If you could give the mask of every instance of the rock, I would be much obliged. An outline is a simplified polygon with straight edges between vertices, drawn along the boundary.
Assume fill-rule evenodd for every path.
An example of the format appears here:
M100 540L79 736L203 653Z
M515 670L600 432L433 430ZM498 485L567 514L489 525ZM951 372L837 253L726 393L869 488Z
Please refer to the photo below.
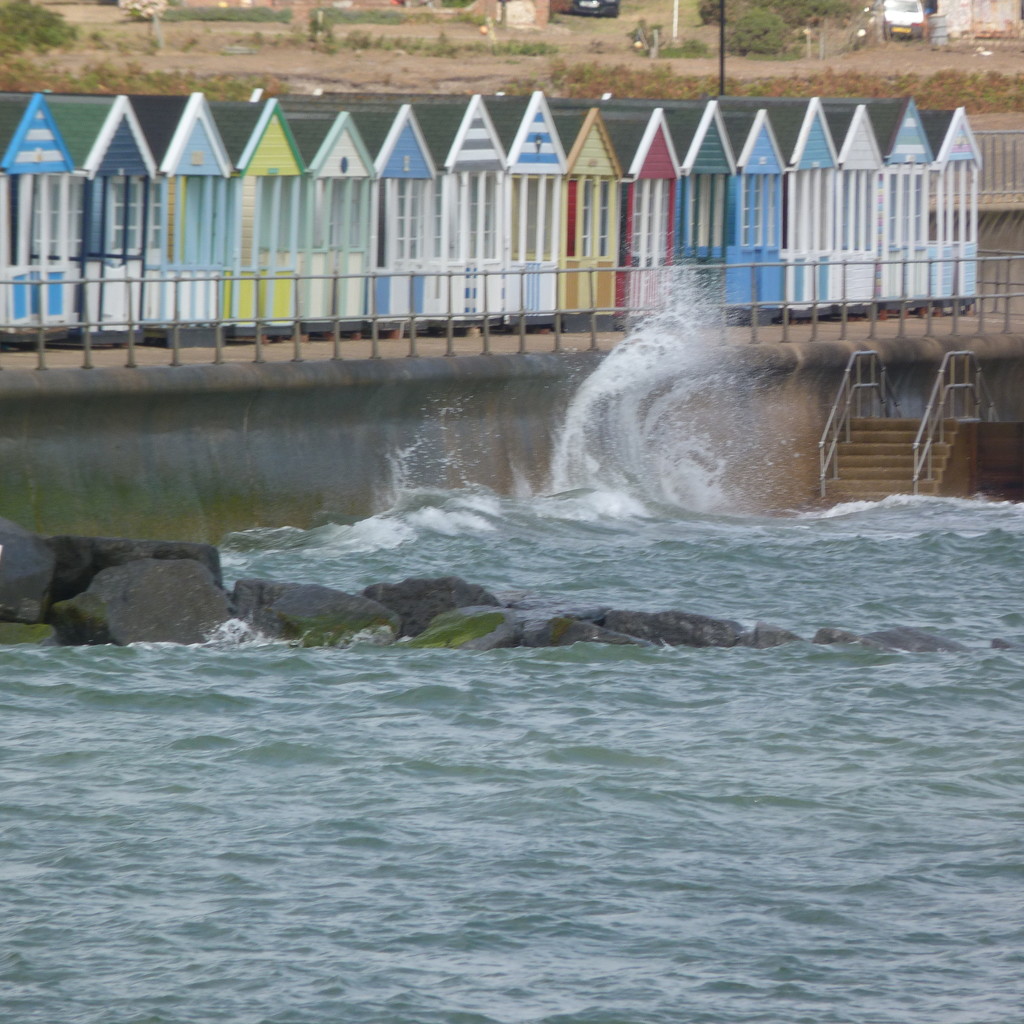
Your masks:
M739 623L729 620L721 620L680 611L646 612L612 610L607 613L600 624L606 629L616 633L625 634L644 640L676 646L706 647L712 646L731 647L740 642L742 631Z
M409 646L417 648L447 648L482 651L517 646L519 619L513 611L489 605L471 607L464 607L442 613L434 618L427 628L409 642Z
M9 520L0 519L0 620L28 623L38 623L44 618L50 601L55 567L55 557L44 539Z
M759 621L751 632L743 634L739 641L741 645L757 649L767 649L795 642L801 642L803 638L788 630Z
M856 644L877 650L886 650L885 646L879 643L867 640L863 637L850 631L838 628L824 627L817 631L811 641L815 644L825 645L842 644Z
M614 632L597 625L592 621L576 618L570 615L557 615L520 617L519 642L521 646L533 648L567 646L580 642L593 642L610 644L652 646L649 642L636 637Z
M205 566L191 559L140 559L102 570L94 577L88 590L68 600L54 604L49 617L61 644L128 644L136 642L165 642L192 644L205 642L210 633L230 617L227 599Z
M143 559L171 560L186 559L197 561L208 569L216 586L223 587L219 552L216 547L206 544L171 541L158 541L65 535L56 535L45 539L56 557L52 601L63 601L87 590L96 574L108 568Z
M890 650L899 650L918 653L923 652L967 652L967 647L955 641L935 636L917 628L904 626L896 626L891 628L866 634L862 639L878 643Z
M991 649L1015 651L1024 650L1024 645L1006 640L1002 638L994 638L991 642Z
M32 623L0 622L0 644L5 646L33 644L42 645L49 645L56 642L56 632L50 625L43 623Z
M398 615L373 600L319 585L287 583L248 579L236 582L232 602L236 615L267 637L288 640L305 647L322 646L335 646L349 642L356 634L369 630L386 632L389 642L397 635L400 624Z
M380 603L400 617L400 636L416 636L424 631L436 616L453 609L477 606L500 606L500 602L490 593L481 587L454 576L437 578L409 578L394 584L380 583L369 586L362 591L363 596Z

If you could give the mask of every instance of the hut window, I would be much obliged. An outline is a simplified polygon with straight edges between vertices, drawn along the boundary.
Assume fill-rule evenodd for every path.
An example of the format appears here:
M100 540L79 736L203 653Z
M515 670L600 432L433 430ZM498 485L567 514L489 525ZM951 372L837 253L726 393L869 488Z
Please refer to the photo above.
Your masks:
M599 191L600 195L598 253L598 257L607 257L610 253L611 196L611 182L604 180L600 182Z
M142 239L143 193L143 184L140 178L133 176L120 176L109 179L107 236L109 245L109 252L126 256L139 254Z
M586 179L583 183L583 192L580 215L581 254L584 258L593 256L593 230L594 182L590 179Z
M57 175L46 174L38 176L23 175L23 187L27 185L32 188L32 252L33 258L51 259L60 257L62 197L61 180Z

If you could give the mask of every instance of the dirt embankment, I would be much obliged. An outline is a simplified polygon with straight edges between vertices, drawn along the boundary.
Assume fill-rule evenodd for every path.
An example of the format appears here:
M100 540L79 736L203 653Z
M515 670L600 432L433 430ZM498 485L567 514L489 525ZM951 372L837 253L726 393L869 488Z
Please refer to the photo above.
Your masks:
M147 70L211 74L275 76L293 92L314 92L493 93L514 85L557 92L551 83L554 63L585 63L634 69L664 67L679 75L706 76L718 82L717 28L695 25L690 5L684 1L679 36L704 42L711 56L693 59L663 58L653 61L632 46L632 34L640 20L668 28L673 24L673 0L623 0L621 18L611 20L558 15L546 29L497 27L493 33L482 34L479 25L458 18L457 12L421 9L397 24L355 24L335 27L331 46L318 48L309 41L305 28L279 23L178 22L162 25L163 46L157 49L151 24L130 21L115 5L52 3L79 31L79 43L71 50L38 59L57 69L79 72L101 63L135 63ZM883 77L910 72L925 76L945 70L1019 75L1024 67L1024 40L953 42L937 49L922 41L880 43L844 53L805 55L793 61L726 58L726 77L739 80L817 75L827 70L839 76L848 72ZM557 51L539 57L491 52L494 38L501 42L543 42ZM1024 111L971 115L974 125L995 128L1024 128ZM456 49L455 55L439 56L423 49ZM358 33L366 45L352 46L352 33Z

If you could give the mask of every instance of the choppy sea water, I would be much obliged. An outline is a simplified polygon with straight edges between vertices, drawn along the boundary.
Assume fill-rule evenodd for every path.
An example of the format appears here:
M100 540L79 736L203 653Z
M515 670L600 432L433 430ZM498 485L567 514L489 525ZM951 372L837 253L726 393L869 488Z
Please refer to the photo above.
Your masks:
M205 646L0 650L0 1014L3 1024L797 1024L1010 1024L1024 1020L1024 651L991 649L994 636L1024 645L1024 506L912 497L775 518L731 515L711 456L691 445L652 490L604 462L562 451L548 491L505 498L483 490L397 492L392 507L369 519L310 530L253 530L224 540L225 579L259 575L357 590L374 581L454 573L499 592L643 609L680 608L752 623L764 619L808 637L823 624L867 632L901 622L963 642L966 654L902 654L800 643L765 651L622 648L585 644L563 649L450 652L357 644L347 649L301 650L229 632Z

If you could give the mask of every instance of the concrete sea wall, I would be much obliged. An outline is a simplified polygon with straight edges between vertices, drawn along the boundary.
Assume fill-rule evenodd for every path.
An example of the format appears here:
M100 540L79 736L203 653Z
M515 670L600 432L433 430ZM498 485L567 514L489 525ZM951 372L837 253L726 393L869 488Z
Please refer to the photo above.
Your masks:
M0 514L36 531L216 541L233 529L288 525L304 527L366 515L387 506L399 477L407 484L448 487L479 481L506 493L521 485L542 486L555 431L576 383L597 364L595 356L567 354L125 369L61 370L0 373Z
M0 373L0 514L38 532L217 541L232 530L264 526L309 526L371 514L388 506L398 485L453 487L477 482L504 493L545 486L555 437L573 392L602 356L585 353L162 368L62 370ZM716 379L682 414L703 421L708 435L726 453L731 487L750 511L785 510L809 504L817 495L818 438L851 351L870 346L882 355L906 416L922 413L944 352L968 347L979 354L1001 418L1024 420L1024 337L994 336L972 339L896 339L866 343L755 345L723 349Z

